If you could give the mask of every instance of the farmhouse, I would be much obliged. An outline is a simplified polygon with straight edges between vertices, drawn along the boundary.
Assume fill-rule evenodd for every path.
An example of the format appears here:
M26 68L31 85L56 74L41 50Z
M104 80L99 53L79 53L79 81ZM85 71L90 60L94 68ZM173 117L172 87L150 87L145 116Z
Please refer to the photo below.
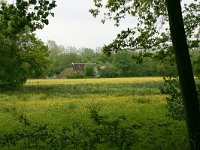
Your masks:
M85 65L90 64L94 65L95 66L97 65L94 63L72 63L71 66L71 68L67 68L65 69L61 72L59 72L61 73L57 75L57 78L66 78L66 75L69 75L74 73L81 72L83 73L84 71Z

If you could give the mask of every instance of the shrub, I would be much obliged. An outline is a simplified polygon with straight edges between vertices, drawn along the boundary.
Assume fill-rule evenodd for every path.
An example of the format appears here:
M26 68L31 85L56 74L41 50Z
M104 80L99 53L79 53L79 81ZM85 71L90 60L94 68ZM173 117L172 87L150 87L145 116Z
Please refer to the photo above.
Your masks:
M164 94L168 94L171 96L166 98L167 102L167 106L166 107L168 111L168 112L167 116L172 118L176 120L180 120L185 119L185 113L184 109L183 102L180 89L179 84L178 78L168 77L164 77L164 81L165 81L164 85L161 87L160 88L161 93Z
M56 131L48 127L47 125L33 124L24 116L22 114L19 118L20 123L25 127L20 130L16 131L12 133L7 133L0 136L0 147L10 149L17 146L21 146L18 148L29 149L51 149L56 150L73 149L94 150L100 147L109 146L116 149L127 150L132 149L133 145L138 139L134 131L134 127L124 127L120 125L121 121L125 120L124 115L112 121L106 121L105 117L100 115L96 110L91 110L91 118L97 126L93 127L89 127L78 123L74 123L74 124L71 128L67 127L62 128L60 131Z
M85 76L89 77L93 77L97 74L95 70L95 68L93 64L86 64L84 68L84 70Z
M70 79L74 79L85 78L85 76L83 72L75 72L75 73L67 75L66 77Z
M100 77L107 78L111 78L118 77L119 76L118 72L116 68L112 66L109 66L105 67L106 68L100 70L99 73L100 73Z

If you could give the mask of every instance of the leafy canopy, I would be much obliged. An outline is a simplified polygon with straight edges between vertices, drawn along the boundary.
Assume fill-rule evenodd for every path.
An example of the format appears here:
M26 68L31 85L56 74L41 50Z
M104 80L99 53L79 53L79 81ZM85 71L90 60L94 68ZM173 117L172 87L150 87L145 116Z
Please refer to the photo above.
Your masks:
M166 5L165 4L165 0L106 0L108 1L100 0L93 0L94 4L94 8L90 10L94 17L98 16L103 11L103 17L102 21L103 23L107 20L111 19L115 21L115 25L118 26L120 25L120 21L128 16L133 16L138 20L136 25L121 32L111 44L104 46L104 53L110 55L112 51L115 51L127 49L136 50L141 49L145 51L148 50L161 50L170 51L172 50L170 40L170 35L169 28ZM183 9L183 13L186 33L188 40L189 47L198 47L200 42L200 1L195 0L191 2L187 2L182 1Z
M37 0L16 0L16 4L8 4L1 0L0 7L0 62L1 60L0 69L0 89L9 88L13 88L17 87L26 81L27 77L39 77L44 71L48 61L48 52L47 48L41 41L37 39L33 33L37 29L41 29L48 24L48 16L54 14L50 11L56 6L55 1Z

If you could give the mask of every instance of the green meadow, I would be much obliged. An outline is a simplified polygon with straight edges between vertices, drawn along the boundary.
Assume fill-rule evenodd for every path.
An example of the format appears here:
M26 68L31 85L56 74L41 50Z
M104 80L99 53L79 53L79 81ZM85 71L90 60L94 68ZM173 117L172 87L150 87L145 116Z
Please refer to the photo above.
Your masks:
M0 149L134 149L139 150L143 149L156 150L180 149L181 150L188 149L187 136L187 129L184 121L173 120L167 117L166 100L167 95L161 94L159 88L164 83L161 77L153 77L151 78L134 78L88 79L57 79L35 80L28 80L26 84L18 90L0 93L0 135L1 140L0 145Z

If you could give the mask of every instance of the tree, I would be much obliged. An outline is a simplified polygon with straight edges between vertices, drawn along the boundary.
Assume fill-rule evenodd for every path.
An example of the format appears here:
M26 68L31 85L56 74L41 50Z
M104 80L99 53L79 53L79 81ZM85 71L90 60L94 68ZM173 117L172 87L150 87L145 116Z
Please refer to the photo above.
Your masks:
M188 129L189 135L190 145L191 149L200 149L200 119L199 106L193 74L192 69L191 63L189 55L188 47L195 47L199 46L200 41L199 37L200 31L200 26L199 22L200 18L200 4L197 0L191 3L185 3L182 11L181 9L180 0L134 0L130 1L122 0L108 0L106 4L104 5L101 0L93 0L96 8L89 11L96 17L99 13L102 8L106 10L103 21L104 23L106 19L113 19L116 21L116 25L119 25L121 19L126 17L127 15L131 15L137 17L138 21L137 26L132 29L128 28L126 31L122 31L112 43L108 45L104 46L104 52L109 55L114 51L126 49L141 49L144 51L151 50L160 50L169 51L174 50L171 52L175 54L177 67L185 110ZM169 42L170 40L170 31L173 45L173 48ZM186 40L186 35L188 40L188 46Z
M186 114L186 118L189 134L191 149L200 149L200 112L199 108L198 95L197 95L195 83L189 53L184 27L181 8L180 1L178 0L166 0L166 3L168 11L170 28L173 46L175 51L176 61L177 66L178 70L180 86L182 93L183 101Z
M67 68L71 68L72 63L79 63L83 61L83 59L81 55L79 55L77 49L75 47L69 46L66 48L63 46L57 45L55 41L48 40L47 46L48 45L49 56L50 64L48 66L48 76L52 76L57 75L62 71Z
M94 64L86 64L84 67L84 73L86 77L93 77L97 74L96 73L95 69Z
M24 64L26 67L27 73L26 77L34 78L38 78L45 77L47 72L47 66L49 63L49 55L47 46L40 40L36 38L34 34L27 34L22 36L21 37L21 41L20 39L19 44L21 44L23 43L24 50L22 50L18 52L19 57L19 61L22 63L22 67ZM21 72L20 75L22 75Z
M47 44L49 51L50 58L53 62L54 61L57 59L55 58L59 56L58 55L62 54L63 50L62 52L62 47L57 45L55 41L48 40L47 43Z
M111 63L107 62L102 66L101 67L100 66L98 70L100 77L107 78L112 78L120 76L119 75L117 70Z
M36 39L33 33L36 29L41 29L49 23L47 17L54 14L50 11L56 6L55 1L49 2L51 1L39 0L40 1L34 0L16 0L16 4L8 4L5 2L0 2L0 54L1 58L0 73L0 88L13 88L17 87L25 82L27 78L31 76L34 77L39 77L44 70L47 59L47 48L40 40Z
M61 46L57 45L55 41L48 40L47 43L49 55L49 58L50 62L48 68L48 76L53 76L59 73L61 72L59 71L62 71L63 67L61 70L60 65L61 62L60 57L60 56L62 53L63 52Z
M119 52L115 54L114 53L113 60L113 64L118 71L120 76L126 77L131 76L132 76L132 73L133 75L135 65L132 57L132 53L127 51L121 51L123 52Z
M84 62L91 62L94 58L95 60L96 55L93 49L87 48L83 48L80 54L81 54L82 57Z

